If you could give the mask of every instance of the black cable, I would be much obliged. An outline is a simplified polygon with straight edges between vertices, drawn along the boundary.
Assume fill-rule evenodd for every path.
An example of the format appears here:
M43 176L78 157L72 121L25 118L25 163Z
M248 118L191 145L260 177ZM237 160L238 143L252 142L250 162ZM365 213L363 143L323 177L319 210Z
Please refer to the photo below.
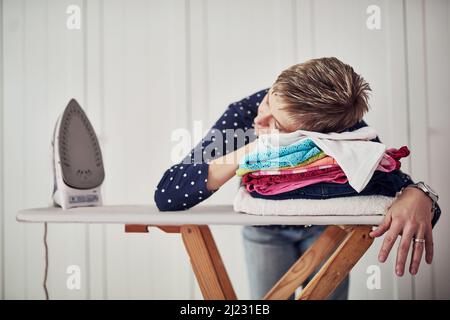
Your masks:
M48 288L47 287L48 267L48 250L47 237L47 233L48 227L47 229L47 224L45 221L44 226L44 239L45 257L45 266L44 277L43 286L46 300L49 300Z

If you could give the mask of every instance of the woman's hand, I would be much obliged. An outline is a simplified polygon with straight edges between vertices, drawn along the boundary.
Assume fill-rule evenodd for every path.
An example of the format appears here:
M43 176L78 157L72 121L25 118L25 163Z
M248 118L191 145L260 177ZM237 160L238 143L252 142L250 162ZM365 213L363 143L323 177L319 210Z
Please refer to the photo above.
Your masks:
M398 276L403 276L405 265L410 247L412 246L412 256L409 271L414 276L418 271L424 250L425 248L425 261L430 265L433 257L433 246L432 227L431 222L433 217L432 206L432 200L422 191L413 187L405 188L389 209L383 221L378 228L370 233L370 237L379 237L386 233L378 258L380 262L385 262L391 250L399 235L401 235L400 244L398 248L395 271ZM417 242L413 242L414 238L421 239L425 239L425 243Z

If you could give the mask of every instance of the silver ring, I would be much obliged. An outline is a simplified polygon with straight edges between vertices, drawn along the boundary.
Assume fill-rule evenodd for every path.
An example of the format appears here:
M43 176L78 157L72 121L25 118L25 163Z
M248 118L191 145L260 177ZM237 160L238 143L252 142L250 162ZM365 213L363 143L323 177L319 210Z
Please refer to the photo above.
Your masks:
M414 240L413 238L414 242L421 243L425 243L425 239L414 238Z

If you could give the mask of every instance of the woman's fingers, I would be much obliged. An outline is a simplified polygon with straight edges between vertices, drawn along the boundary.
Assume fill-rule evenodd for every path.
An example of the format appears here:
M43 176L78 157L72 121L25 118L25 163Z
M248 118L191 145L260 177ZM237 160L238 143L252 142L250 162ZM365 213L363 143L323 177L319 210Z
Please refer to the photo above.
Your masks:
M433 257L433 242L431 220L427 211L430 210L431 203L429 198L418 190L414 188L407 188L395 201L391 206L381 224L376 229L368 234L372 237L378 237L384 234L384 239L378 257L379 261L383 263L386 261L399 235L402 235L398 248L395 267L396 274L402 276L404 273L410 247L414 244L411 256L411 260L409 267L411 274L417 274L424 251L425 251L425 261L430 264ZM413 237L420 239L425 239L425 242L413 242Z
M414 236L414 235L417 231L417 226L416 226L409 224L403 229L401 240L398 249L396 263L395 271L398 276L402 276L404 274L404 270L406 262L408 255L409 249L411 246L412 240Z
M387 214L384 218L381 224L374 230L369 233L369 236L374 237L372 238L378 237L384 234L389 229L392 220L391 215L389 210Z
M380 262L385 262L397 238L402 229L400 225L395 223L392 223L384 238L382 246L380 250L378 258Z
M433 239L432 228L431 223L428 227L424 237L425 237L425 252L426 250L425 261L429 264L431 264L433 259L434 249Z
M423 227L419 227L418 231L416 232L415 237L411 240L413 241L412 245L412 249L411 260L409 271L413 275L417 274L419 268L426 242L424 243L420 241L415 241L415 239L418 240L422 239L425 240L425 232Z

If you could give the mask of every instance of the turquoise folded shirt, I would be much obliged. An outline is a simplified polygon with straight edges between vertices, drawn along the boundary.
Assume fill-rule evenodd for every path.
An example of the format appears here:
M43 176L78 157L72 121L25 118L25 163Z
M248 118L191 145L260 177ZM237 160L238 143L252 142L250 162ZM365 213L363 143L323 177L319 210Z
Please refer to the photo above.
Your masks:
M305 139L300 142L287 146L283 146L275 149L271 148L261 151L257 150L245 156L239 167L240 168L251 170L258 170L271 169L290 166L295 166L319 154L322 150L318 148L316 144L310 139Z

